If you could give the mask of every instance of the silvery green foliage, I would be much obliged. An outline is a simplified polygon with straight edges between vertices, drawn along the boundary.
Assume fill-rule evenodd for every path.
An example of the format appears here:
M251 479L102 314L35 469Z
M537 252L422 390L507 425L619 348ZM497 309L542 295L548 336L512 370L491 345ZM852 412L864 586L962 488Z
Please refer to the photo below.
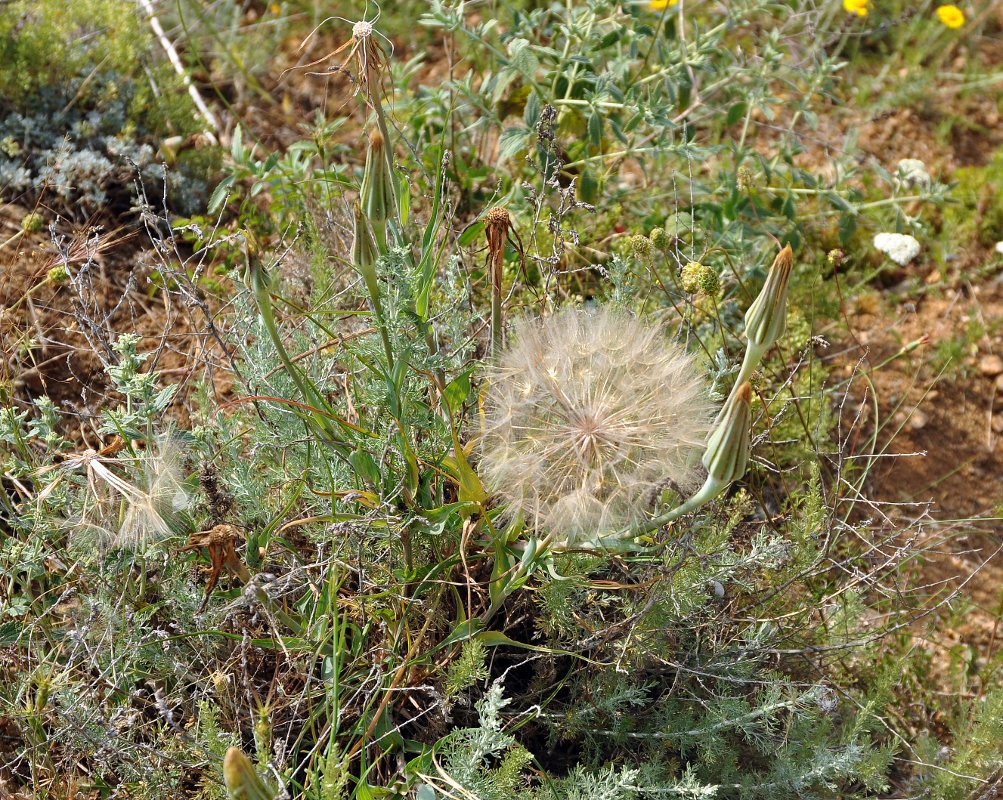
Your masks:
M580 765L567 778L562 781L558 790L564 800L632 800L638 795L636 781L639 774L638 770L624 767L618 768L612 765L608 765L594 772L590 771Z
M528 778L521 775L521 768L531 761L531 755L518 744L516 738L505 731L501 713L513 701L503 696L501 681L495 681L477 705L479 727L455 731L439 744L445 747L444 760L449 778L482 800L511 800L516 797L535 798L553 797L551 790L556 791L559 800L634 800L639 771L626 767L618 768L606 765L594 770L582 765L577 766L567 777L552 784L549 788L533 789Z
M159 134L157 120L147 120L148 127L135 125L135 113L129 108L132 100L128 82L124 82L115 96L103 102L99 108L87 108L70 102L88 78L83 76L63 86L42 88L29 111L19 112L0 99L0 185L8 192L35 194L42 190L69 203L79 203L86 209L93 210L110 201L115 192L130 191L136 177L152 185L162 184L165 172L153 141ZM207 187L205 181L180 169L172 178L175 197L184 198L185 212L193 212L204 203ZM117 76L105 74L90 83L112 84Z
M507 750L517 745L515 737L505 732L500 712L511 703L511 699L504 697L501 682L495 681L477 705L479 727L459 730L449 735L444 743L446 750L443 760L450 777L465 788L484 800L505 800L507 792L502 791L490 766L490 760L499 757Z

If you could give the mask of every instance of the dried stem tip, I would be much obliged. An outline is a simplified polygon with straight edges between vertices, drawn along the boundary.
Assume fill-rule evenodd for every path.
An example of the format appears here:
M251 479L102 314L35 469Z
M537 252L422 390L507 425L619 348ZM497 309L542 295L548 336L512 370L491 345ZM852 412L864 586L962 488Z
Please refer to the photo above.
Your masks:
M786 297L793 261L792 251L789 243L777 256L768 274L766 282L762 290L748 310L745 317L746 334L749 345L765 350L772 346L784 332L786 323Z
M499 288L501 283L501 271L506 240L512 224L508 211L501 207L492 207L485 216L485 231L488 244L489 258L492 269L491 281L494 287Z
M488 243L491 292L492 296L491 331L492 357L498 357L502 343L502 312L503 270L505 245L513 225L509 214L505 208L496 206L490 209L485 216L485 231Z

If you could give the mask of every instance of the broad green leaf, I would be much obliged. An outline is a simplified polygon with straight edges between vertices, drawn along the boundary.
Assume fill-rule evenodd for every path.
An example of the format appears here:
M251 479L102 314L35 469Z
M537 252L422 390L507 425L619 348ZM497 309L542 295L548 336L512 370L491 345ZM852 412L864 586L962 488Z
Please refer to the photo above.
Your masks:
M528 41L521 38L515 38L509 44L509 52L512 59L512 64L527 81L533 81L539 66L539 60L533 52Z
M746 101L739 101L731 106L726 114L725 123L726 126L730 126L735 124L745 116L748 107Z

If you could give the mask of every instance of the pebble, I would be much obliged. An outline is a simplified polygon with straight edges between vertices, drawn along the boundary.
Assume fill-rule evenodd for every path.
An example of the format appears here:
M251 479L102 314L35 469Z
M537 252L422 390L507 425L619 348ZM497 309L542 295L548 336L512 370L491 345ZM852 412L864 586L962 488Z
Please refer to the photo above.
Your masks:
M1003 393L1003 374L996 377L995 386L998 393Z
M908 417L907 426L913 430L919 430L925 427L929 421L928 415L917 409Z
M993 431L998 434L1003 432L1003 414L995 414L991 419L991 427Z
M1003 373L1003 358L996 355L986 355L978 360L978 369L981 374L988 377L994 377Z

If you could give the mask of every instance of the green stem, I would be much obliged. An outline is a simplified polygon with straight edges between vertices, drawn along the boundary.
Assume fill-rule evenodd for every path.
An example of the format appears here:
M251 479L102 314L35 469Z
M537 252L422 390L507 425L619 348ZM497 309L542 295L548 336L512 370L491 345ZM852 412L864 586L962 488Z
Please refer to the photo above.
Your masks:
M314 387L305 380L294 365L285 348L278 331L271 308L271 301L263 270L260 266L251 268L251 280L254 297L266 329L287 373L296 385L306 403L320 410L326 405ZM321 414L316 413L312 415L315 426L320 429L321 433L337 446L346 447L346 441Z
M635 536L653 531L689 512L693 511L709 502L719 495L722 490L727 487L728 483L708 476L701 489L688 500L681 505L675 508L639 525L624 533Z

